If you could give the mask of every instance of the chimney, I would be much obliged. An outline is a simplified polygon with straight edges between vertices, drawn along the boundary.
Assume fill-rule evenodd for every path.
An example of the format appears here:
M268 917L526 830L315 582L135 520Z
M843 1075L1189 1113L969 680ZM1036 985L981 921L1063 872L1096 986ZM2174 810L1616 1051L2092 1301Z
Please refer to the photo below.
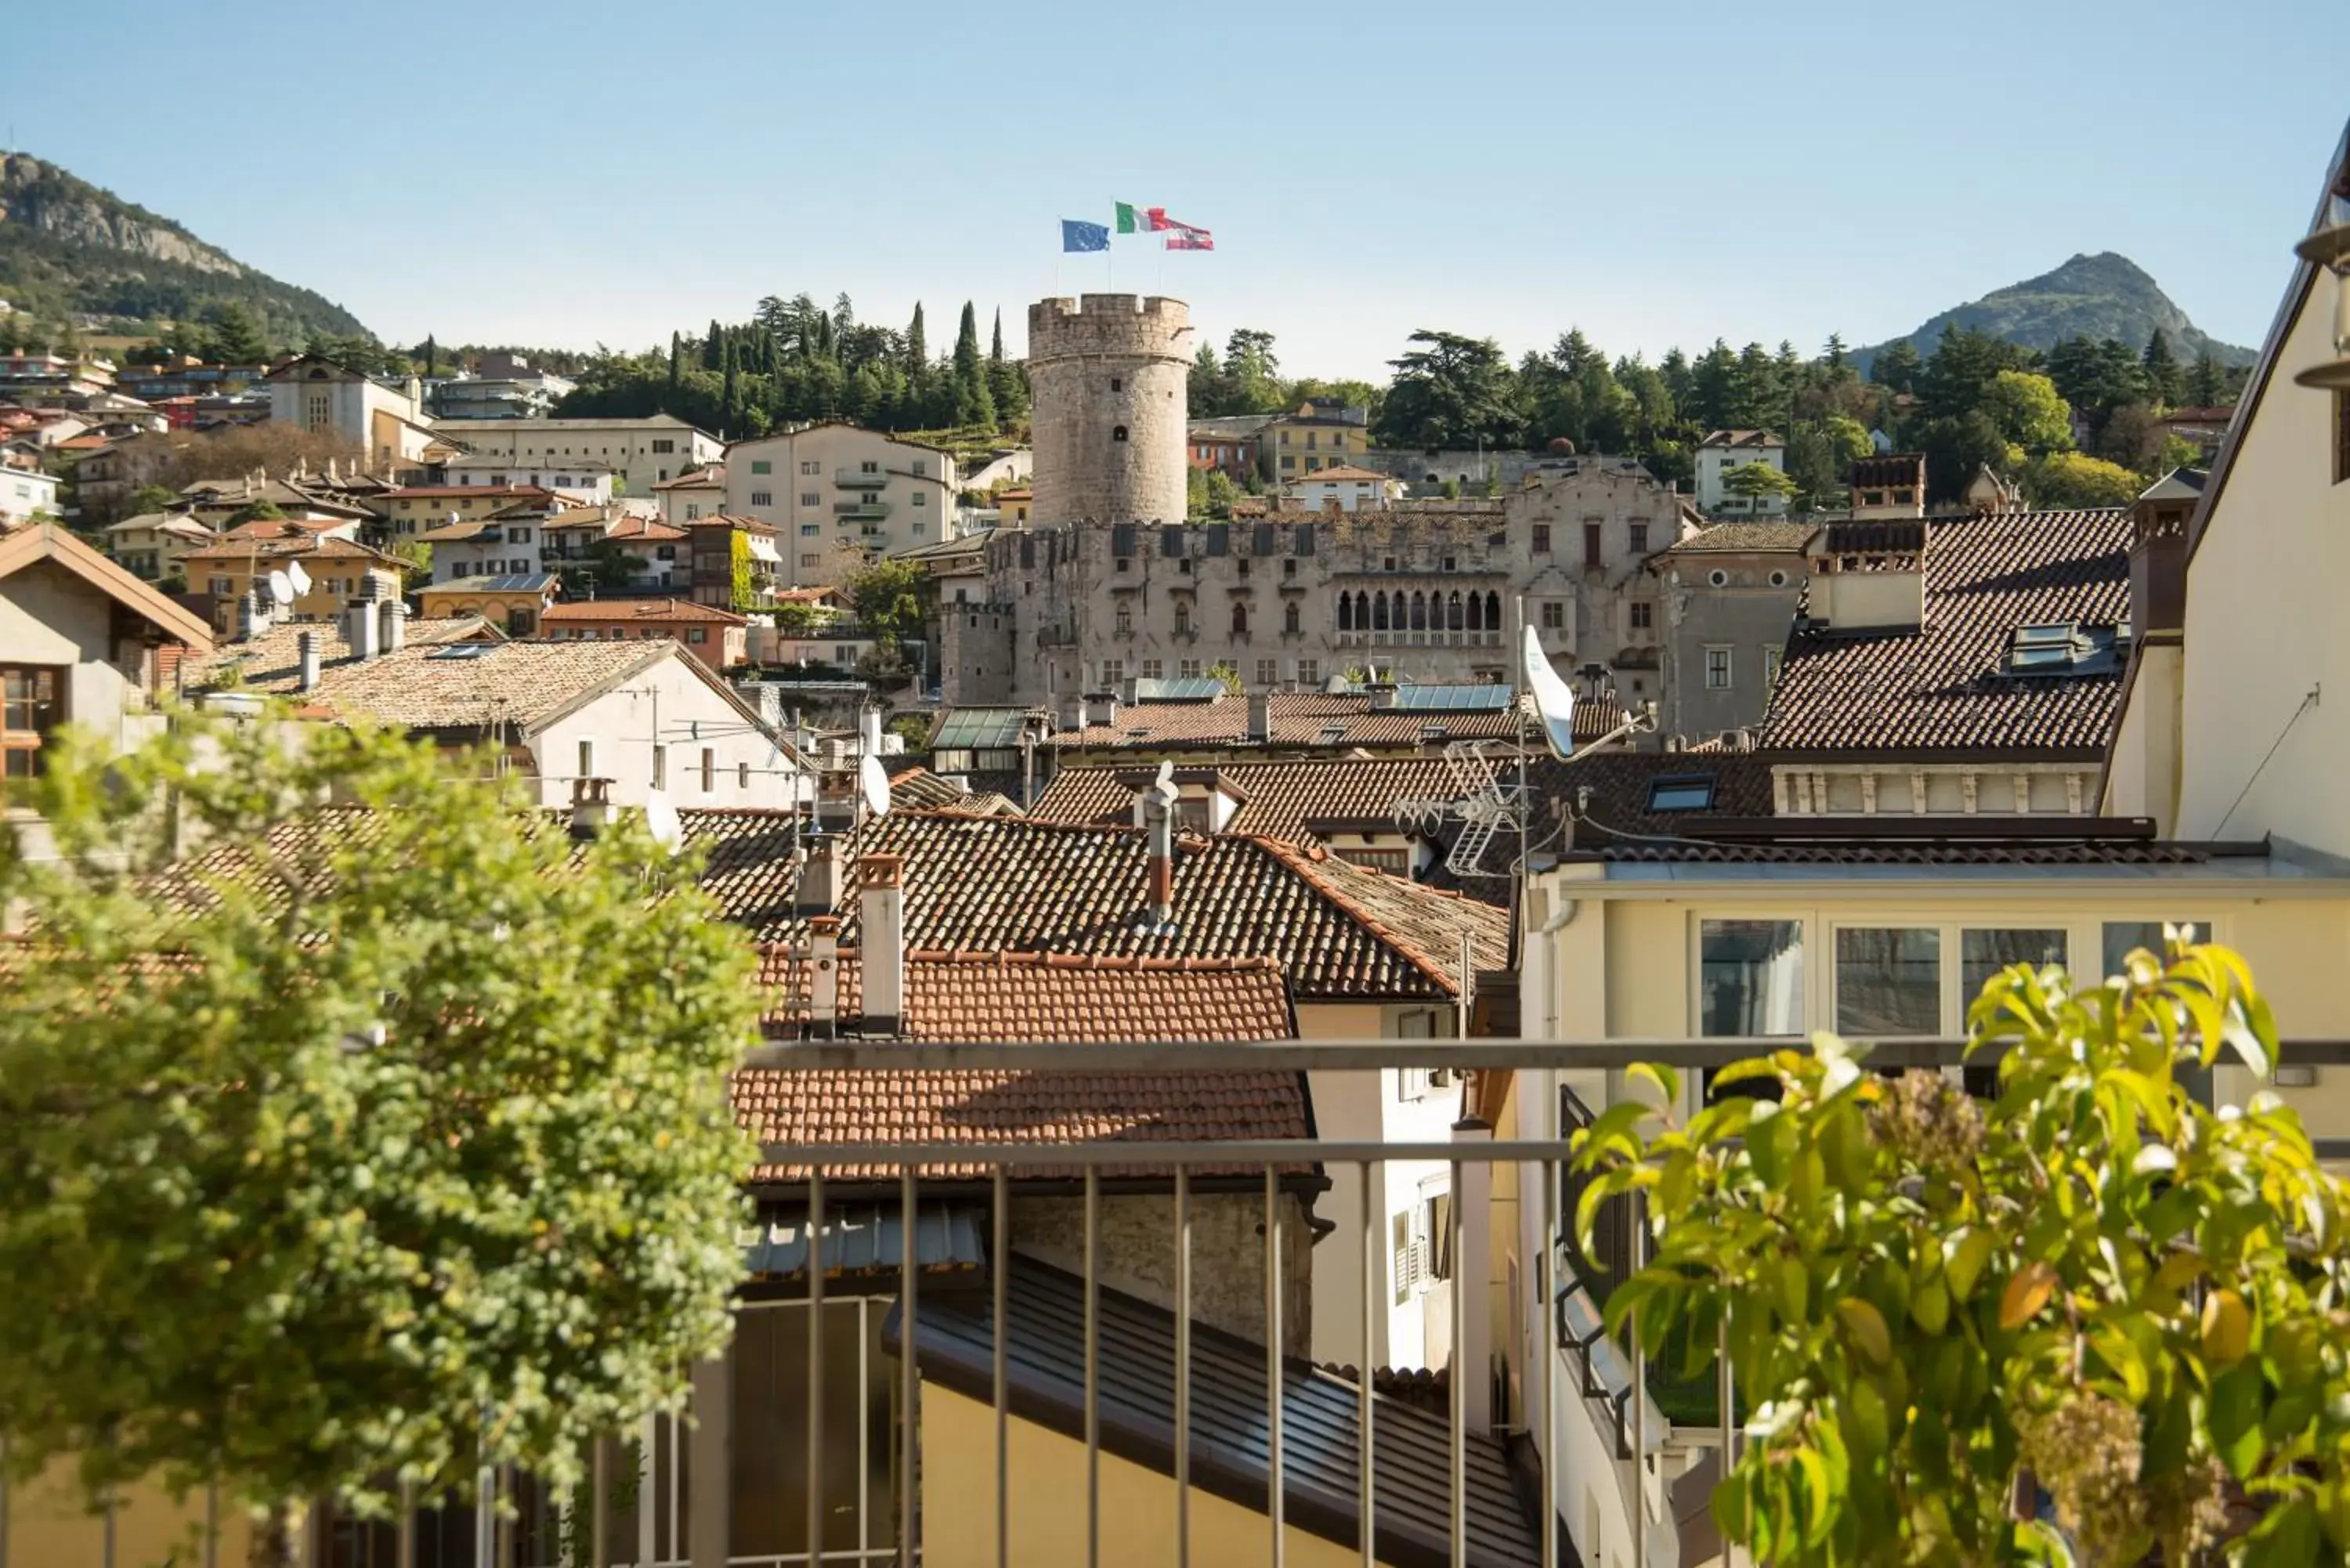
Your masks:
M858 864L861 973L861 1012L867 1034L893 1035L899 1033L903 1016L905 939L902 859L893 855L864 856Z
M260 622L256 593L249 589L236 600L235 629L237 639L241 641L250 640L265 628L265 622Z
M1262 745L1269 744L1273 739L1270 711L1271 693L1261 690L1249 695L1248 739L1251 742Z
M810 922L812 942L808 1037L815 1039L832 1039L836 1033L839 995L838 918L828 915L814 917Z
M2140 496L2133 507L2129 554L2130 588L2129 612L2135 635L2183 629L2186 561L2185 553L2187 525L2197 501L2192 494L2158 495L2157 492L2185 491L2175 472Z
M1833 630L1914 629L1923 625L1925 578L1922 560L1928 545L1928 524L1919 519L1832 523L1822 530L1810 550L1809 618Z
M584 840L595 837L613 819L614 810L608 795L609 780L582 777L573 780L571 832L573 838Z
M379 631L380 628L376 606L371 598L361 597L348 600L347 619L348 628L347 636L352 656L362 662L373 659L380 651Z
M859 707L861 745L860 755L879 757L881 753L882 711L877 704Z
M1172 780L1170 764L1162 764L1158 779L1141 794L1144 824L1148 832L1147 900L1155 922L1163 926L1172 922L1173 834L1177 792Z
M1463 1274L1465 1308L1462 1319L1452 1324L1453 1344L1450 1365L1451 1376L1461 1382L1465 1431L1490 1434L1492 1422L1492 1353L1491 1232L1492 1162L1484 1160L1463 1159L1455 1168L1460 1172L1452 1201L1460 1230L1460 1245L1452 1265ZM1486 1145L1492 1140L1492 1127L1486 1121L1466 1115L1451 1128L1454 1144Z
M404 622L407 617L407 607L402 600L395 597L383 600L380 607L379 646L381 652L387 654L399 652L404 647Z
M837 859L833 839L811 836L807 842L807 853L794 892L793 912L806 916L830 915L836 908L840 891Z
M1107 698L1101 722L1113 729L1118 723L1121 698L1119 692L1111 692Z
M297 640L298 653L298 691L307 692L314 691L318 684L320 661L315 633L306 629L299 633Z

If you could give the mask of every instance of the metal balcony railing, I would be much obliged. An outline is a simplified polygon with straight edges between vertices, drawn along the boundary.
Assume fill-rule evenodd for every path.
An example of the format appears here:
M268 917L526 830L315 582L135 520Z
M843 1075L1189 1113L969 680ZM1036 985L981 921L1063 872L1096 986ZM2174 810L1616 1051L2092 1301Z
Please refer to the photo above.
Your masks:
M1015 1505L1049 1508L1055 1532L1081 1507L1085 1562L1211 1562L1193 1546L1194 1490L1261 1514L1271 1563L1285 1563L1293 1524L1375 1561L1557 1568L1569 1481L1657 1490L1648 1459L1669 1435L1736 1461L1737 1425L1669 1429L1631 1374L1642 1347L1613 1344L1596 1327L1607 1282L1640 1267L1646 1229L1630 1211L1604 1214L1589 1254L1560 1233L1585 1181L1570 1168L1572 1135L1590 1113L1566 1091L1552 1104L1516 1098L1535 1136L1417 1142L1303 1140L766 1144L763 1166L806 1170L803 1223L766 1227L765 1248L789 1255L803 1293L787 1301L746 1301L737 1313L737 1343L756 1339L758 1376L788 1382L788 1397L746 1410L733 1359L696 1368L692 1417L654 1413L592 1454L588 1486L566 1495L511 1471L484 1469L471 1498L371 1522L315 1509L307 1563L328 1568L756 1568L923 1561L926 1483L952 1482L955 1562L1072 1561L1075 1551L1038 1549ZM1303 1173L1353 1200L1351 1323L1369 1347L1394 1297L1387 1168L1417 1164L1448 1178L1440 1286L1458 1347L1498 1269L1472 1280L1468 1172L1518 1166L1518 1203L1539 1203L1541 1245L1503 1319L1547 1327L1514 1409L1448 1374L1442 1414L1284 1350L1294 1183ZM1615 1070L1645 1061L1697 1072L1802 1042L1772 1037L1729 1040L1467 1041L967 1045L846 1041L767 1045L750 1053L745 1067L837 1072L1420 1074L1450 1095L1476 1071ZM1201 1251L1202 1205L1235 1199L1260 1209L1263 1334L1251 1342L1199 1319L1201 1270L1232 1262L1231 1243ZM1104 1204L1135 1192L1138 1167L1166 1173L1165 1306L1142 1311L1104 1276ZM1014 1235L1015 1179L1041 1170L1076 1210L1076 1272L1030 1267ZM1104 1515L1104 1455L1167 1477L1173 1529L1136 1551L1137 1521ZM1082 1448L1082 1485L1043 1495L1015 1485L1035 1449L1013 1444L1014 1420L1053 1426ZM1617 1463L1607 1478L1556 1474L1559 1422L1576 1402L1617 1428ZM1963 1040L1913 1036L1877 1043L1868 1060L1877 1067L1956 1065ZM986 1408L951 1450L924 1451L929 1389ZM1543 1431L1528 1508L1493 1433ZM2350 1064L2350 1040L2287 1042L2295 1064ZM1653 1511L1632 1492L1630 1562L1644 1562ZM208 1531L192 1562L221 1562L219 1536ZM975 1260L962 1278L941 1262L960 1247ZM2350 1140L2319 1140L2323 1158L2350 1158ZM1736 1411L1735 1388L1721 1375L1716 1409ZM110 1515L97 1565L116 1568ZM918 1174L944 1166L976 1173L948 1181ZM0 1568L19 1563L0 1524ZM938 1218L951 1187L966 1213ZM858 1280L893 1263L886 1290Z

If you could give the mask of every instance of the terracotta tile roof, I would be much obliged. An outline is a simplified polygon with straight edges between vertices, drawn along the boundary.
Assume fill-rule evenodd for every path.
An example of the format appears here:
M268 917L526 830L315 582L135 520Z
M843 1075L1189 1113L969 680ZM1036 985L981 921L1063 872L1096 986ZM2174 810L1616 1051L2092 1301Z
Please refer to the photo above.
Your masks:
M439 498L461 499L516 498L543 499L551 497L552 492L539 485L508 484L421 486L396 489L386 493L385 500Z
M1582 844L1563 858L1615 862L1754 864L1976 866L2153 866L2205 865L2231 847L2134 839L2110 842L1974 844L1963 842L1762 843ZM2262 846L2250 846L2248 853L2266 853Z
M1107 957L1090 953L1006 952L913 949L905 955L905 1012L896 1037L928 1042L1071 1044L1147 1040L1237 1042L1295 1038L1295 1030L1282 971L1269 958L1191 958ZM805 950L769 943L762 947L759 981L766 999L761 1020L771 1033L799 1034L809 1015L811 961ZM853 947L838 953L838 1013L845 1033L851 1033L862 1012L861 954Z
M680 651L670 639L628 640L498 641L476 657L450 657L447 648L411 644L371 660L325 662L309 700L343 714L420 731L469 733L497 724L526 730L568 708L572 703ZM242 689L283 694L293 692L299 681L295 642L275 631L259 645L274 661L271 668L245 670ZM224 680L236 650L234 645L203 667L204 682L217 685ZM335 649L343 646L324 623L307 628L322 634Z
M2115 659L2110 673L2022 679L2003 673L2013 632L2022 626L2064 622L2108 628L2129 619L2128 512L2109 510L1996 514L1915 524L1924 540L1924 624L1917 630L1801 631L1792 636L1760 741L1762 750L1782 753L1851 753L1929 758L1939 753L1994 753L2018 757L2101 755L2117 717L2124 659Z
M1847 483L1856 487L1875 488L1923 485L1925 477L1925 459L1920 453L1900 453L1857 459L1851 463L1846 478Z
M1383 483L1392 477L1387 473L1356 466L1341 464L1298 475L1284 482L1287 483L1306 484L1333 480L1353 482Z
M296 537L238 539L182 556L182 562L204 563L216 562L239 563L257 557L262 560L297 558L307 561L323 559L339 562L365 562L397 569L401 564L392 557L347 539L318 537L305 532Z
M1178 783L1211 774L1243 799L1226 825L1227 831L1310 841L1312 824L1394 824L1396 805L1406 800L1454 800L1465 793L1443 757L1321 758L1271 762L1239 762L1177 773ZM1064 766L1035 804L1032 815L1043 820L1114 826L1131 824L1134 795L1156 776L1152 766Z
M1720 522L1678 540L1660 554L1679 555L1717 552L1803 552L1821 528L1813 522Z
M1698 444L1701 447L1744 448L1783 445L1782 440L1773 432L1764 430L1747 430L1725 429L1710 431Z
M917 809L962 806L971 797L968 792L941 775L918 765L891 774L889 780L892 809Z
M612 526L606 536L615 540L641 540L650 542L681 542L690 537L685 529L655 519L643 517L631 514L625 514L614 520Z
M1368 693L1273 693L1270 710L1274 744L1283 746L1415 746L1426 743L1424 725L1440 724L1451 740L1514 736L1518 720L1510 711L1373 711ZM1248 746L1249 704L1244 697L1228 697L1211 702L1149 702L1121 705L1115 725L1100 722L1082 729L1059 730L1046 739L1053 747L1165 749L1173 746Z
M1172 958L1269 958L1282 966L1300 1000L1446 998L1454 994L1460 935L1470 933L1480 969L1506 967L1508 919L1492 908L1274 839L1231 835L1180 840L1173 879L1173 920L1160 928L1145 907L1147 845L1140 830L1048 825L1027 818L910 810L893 813L861 830L858 852L896 854L906 862L906 939L910 948L1057 952ZM789 812L687 810L681 814L689 839L708 849L703 888L763 942L805 941L807 919L792 907L800 872ZM858 877L846 867L833 912L843 918L843 945L858 941Z
M674 622L717 622L731 626L748 625L748 618L723 607L671 597L655 599L612 599L567 601L551 607L542 614L542 623Z
M351 652L338 620L283 622L259 637L219 644L209 657L182 664L182 685L189 690L202 690L223 681L231 667L242 667L241 683L246 690L289 691L298 675L299 639L306 632L313 635L322 663L348 659ZM467 615L432 619L412 617L404 624L405 647L437 647L463 641L504 641L504 634L481 615Z
M723 489L724 471L723 464L709 468L691 471L667 481L655 483L651 488L656 491L712 488Z

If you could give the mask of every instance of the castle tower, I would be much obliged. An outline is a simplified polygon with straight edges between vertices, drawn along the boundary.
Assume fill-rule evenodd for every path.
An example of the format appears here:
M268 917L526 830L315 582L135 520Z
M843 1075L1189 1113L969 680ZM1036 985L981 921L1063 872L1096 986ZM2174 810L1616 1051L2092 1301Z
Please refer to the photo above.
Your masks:
M1045 299L1030 306L1027 367L1031 390L1034 459L1032 514L1039 524L1180 522L1187 511L1186 429L1188 374L1195 349L1187 306L1180 300L1125 294Z

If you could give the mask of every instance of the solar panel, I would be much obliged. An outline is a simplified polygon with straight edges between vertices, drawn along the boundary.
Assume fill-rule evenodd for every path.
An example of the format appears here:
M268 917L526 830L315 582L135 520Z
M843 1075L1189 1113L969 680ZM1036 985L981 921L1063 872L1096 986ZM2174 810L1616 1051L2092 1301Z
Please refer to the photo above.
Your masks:
M1221 680L1206 677L1172 679L1139 679L1135 683L1135 701L1192 702L1214 701L1225 694L1225 688Z
M1496 683L1467 685L1405 685L1396 688L1394 709L1399 711L1505 711L1513 702L1513 689Z
M974 749L1011 747L1018 745L1025 711L1019 708L960 708L946 713L932 742L933 748Z

